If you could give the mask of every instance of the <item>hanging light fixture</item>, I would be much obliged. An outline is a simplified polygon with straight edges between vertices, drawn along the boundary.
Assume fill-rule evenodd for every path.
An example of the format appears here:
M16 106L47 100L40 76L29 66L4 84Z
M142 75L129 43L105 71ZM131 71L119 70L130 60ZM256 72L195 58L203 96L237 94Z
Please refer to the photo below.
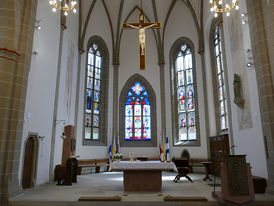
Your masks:
M73 10L73 13L76 13L77 12L76 8L76 4L77 4L76 0L49 0L49 3L52 7L52 11L54 12L58 11L56 10L58 9L64 12L64 15L67 16L69 11Z
M230 9L231 11L234 7L237 11L239 9L238 0L209 0L210 4L210 10L211 12L215 12L214 16L217 17L218 15L218 13L226 13L226 16L230 16Z

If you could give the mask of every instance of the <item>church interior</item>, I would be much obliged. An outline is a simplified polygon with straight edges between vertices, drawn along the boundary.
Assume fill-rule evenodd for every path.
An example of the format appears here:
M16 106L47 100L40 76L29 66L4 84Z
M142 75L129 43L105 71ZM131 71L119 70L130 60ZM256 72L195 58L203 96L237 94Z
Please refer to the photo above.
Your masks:
M81 0L0 0L0 198L0 205L138 205L231 205L238 204L261 205L274 205L274 11L274 0ZM139 187L140 182L145 185Z

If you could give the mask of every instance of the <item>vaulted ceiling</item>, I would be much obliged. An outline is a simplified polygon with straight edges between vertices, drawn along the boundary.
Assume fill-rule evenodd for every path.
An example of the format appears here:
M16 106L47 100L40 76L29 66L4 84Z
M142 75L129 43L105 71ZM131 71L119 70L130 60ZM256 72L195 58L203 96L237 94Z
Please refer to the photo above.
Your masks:
M88 14L89 9L92 4L104 2L105 3L113 23L117 24L118 15L122 13L122 21L135 7L140 8L141 8L141 0L80 0L82 3L82 9L83 19L82 18L83 24ZM184 2L187 6L192 7L189 9L193 10L196 17L199 22L200 22L202 2L202 0L143 0L142 2L142 6L144 11L149 18L149 19L154 20L154 15L153 6L155 3L156 9L156 10L159 20L164 20L172 4L176 5L175 4L180 1Z
M88 24L88 22L93 20L92 17L92 12L96 9L101 9L108 18L109 24L111 31L113 47L113 54L117 53L117 58L119 58L119 48L121 36L123 32L121 27L122 23L129 21L137 21L136 14L132 19L131 16L137 12L139 13L139 9L143 8L146 18L147 22L162 22L162 32L154 32L155 37L158 44L158 48L161 48L163 43L163 37L165 34L165 30L168 23L169 18L173 11L175 7L184 4L189 9L196 26L197 34L201 37L203 27L202 26L202 20L203 4L202 0L135 0L79 0L80 20L80 36L79 47L83 46L84 41ZM199 39L200 43L199 47L203 47L202 39Z

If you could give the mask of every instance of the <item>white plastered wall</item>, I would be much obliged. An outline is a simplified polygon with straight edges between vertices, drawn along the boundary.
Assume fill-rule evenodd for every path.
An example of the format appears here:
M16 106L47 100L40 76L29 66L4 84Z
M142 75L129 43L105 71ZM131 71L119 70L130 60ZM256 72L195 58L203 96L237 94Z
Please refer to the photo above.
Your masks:
M76 90L76 86L78 71L78 15L70 14L67 18L66 24L67 28L63 34L63 40L61 60L60 83L59 92L58 107L56 121L56 136L54 156L54 165L61 164L62 160L62 156L63 140L61 137L64 130L64 126L70 125L74 125L75 105Z
M193 19L189 10L183 2L179 1L174 8L169 20L166 32L165 41L165 80L167 131L169 137L171 153L172 156L180 157L181 151L185 148L189 149L190 155L194 158L207 158L207 153L205 129L204 101L203 96L202 71L201 58L198 53L198 36ZM193 42L195 49L195 54L198 92L199 100L199 110L201 147L172 147L171 120L170 83L169 53L171 46L179 37L187 37ZM127 80L133 75L137 73L143 76L151 85L156 95L157 138L160 139L161 123L160 71L158 63L158 54L153 32L148 30L146 32L146 70L140 71L139 66L139 58L138 31L131 29L123 30L123 35L121 40L120 55L119 77L118 84L118 93L119 95ZM112 52L111 35L107 18L101 2L97 2L91 16L85 40L84 47L86 47L88 39L95 35L102 37L107 44L110 56L109 75L108 118L108 146L111 141L112 115L112 91L113 79ZM84 98L86 52L82 56L80 78L80 88L77 139L77 153L81 159L88 158L103 158L108 157L107 151L108 147L104 146L82 146L83 126ZM127 158L130 152L134 152L134 156L140 156L157 157L159 152L158 146L156 147L138 147L134 148L130 147L122 147L121 151ZM138 18L138 11L134 12L127 22L135 22ZM153 20L152 11L148 11L149 19ZM159 20L163 22L165 15L159 14L164 16ZM150 8L145 6L147 10ZM123 15L127 15L126 11ZM162 9L164 7L158 6ZM115 25L114 30L116 29Z
M155 39L152 31L148 29L146 32L146 70L140 70L139 59L139 52L138 31L134 29L128 29L123 31L123 35L121 40L120 57L119 78L118 89L118 93L120 96L121 91L125 85L126 81L133 75L137 73L143 77L149 82L153 89L155 93L156 99L156 108L157 130L157 136L159 136L159 132L161 127L161 123L160 86L160 74L158 62L158 54ZM121 152L125 154L126 157L129 157L129 153L133 152L135 156L140 156L157 157L158 147L122 147ZM132 16L128 20L128 22L136 22L138 19L138 13L140 12L135 11Z
M32 55L31 64L28 81L24 123L22 139L19 173L19 183L21 184L22 173L23 169L25 144L29 133L36 133L43 138L39 140L37 166L35 184L38 185L49 181L49 171L51 147L52 128L55 93L57 70L60 35L60 12L52 13L51 9L47 1L43 0L39 0L38 3L36 19L40 21L41 30L35 29L33 45L33 51L37 51L39 55ZM59 98L57 114L57 119L65 120L65 125L74 124L74 107L76 88L78 49L77 50L78 33L78 19L77 15L69 15L67 19L67 25L68 29L64 31L63 48L60 79ZM70 80L70 85L71 92L70 94L71 104L69 108L65 110L65 103L64 96L66 92L66 77L68 49L68 42L74 45L74 55L72 71L72 77ZM61 163L62 149L62 142L60 137L63 130L63 123L57 125L56 130L56 136L54 166Z
M241 18L238 12L242 13L246 13L245 3L243 0L240 4L240 10L231 13L231 17L223 16L224 39L225 43L225 49L227 65L228 82L230 94L231 113L230 118L232 118L232 125L233 139L235 147L235 154L246 154L247 162L250 162L252 169L252 175L255 175L267 178L267 170L265 152L261 123L259 112L258 92L256 78L255 68L248 69L246 65L249 61L246 56L246 51L251 47L248 24L240 26L235 25L231 26L232 23L237 24L241 24ZM213 96L211 95L212 91L212 86L211 63L209 45L210 26L213 18L213 14L209 12L209 7L206 2L204 9L205 39L205 55L208 87L207 88L209 94L208 98L210 126L210 135L212 136L216 135L215 116ZM233 86L234 76L234 72L240 76L243 90L243 97L245 100L245 109L240 109L234 102L234 90ZM251 126L244 126L245 122L251 122ZM235 39L242 39L243 41L238 44ZM236 38L231 38L231 35L237 34ZM228 18L234 18L233 21ZM236 28L239 30L232 30ZM236 58L237 56L242 58Z
M108 20L104 9L101 1L96 3L92 13L90 19L86 33L84 44L84 48L86 51L88 41L91 37L97 35L101 37L105 42L107 46L109 54L109 76L110 82L109 80L108 102L109 102L108 107L108 127L111 128L112 124L112 98L113 100L112 91L112 84L113 86L112 79L113 74L112 57L112 50L111 33ZM87 51L81 56L81 69L79 73L80 75L79 99L78 125L77 132L76 151L76 155L81 157L79 159L87 159L106 158L108 157L107 150L107 146L88 146L82 144L83 136L83 119L84 121L83 113L84 115L85 83L86 79L85 78L86 67ZM110 128L107 133L110 140Z
M188 147L186 146L174 147L171 145L172 156L179 158L183 149L187 149L190 154L191 158L207 159L207 140L205 126L204 96L203 89L203 83L201 57L198 52L199 48L199 40L197 31L191 12L183 2L178 1L175 6L173 11L171 15L167 26L165 40L165 59L166 63L165 65L166 87L166 114L167 118L166 122L169 136L171 136L171 127L172 129L171 121L172 123L171 116L170 83L170 67L169 56L170 50L173 44L177 39L181 37L185 37L189 39L193 42L194 46L194 54L195 58L196 74L198 98L199 119L200 125L200 134L201 146L195 146Z

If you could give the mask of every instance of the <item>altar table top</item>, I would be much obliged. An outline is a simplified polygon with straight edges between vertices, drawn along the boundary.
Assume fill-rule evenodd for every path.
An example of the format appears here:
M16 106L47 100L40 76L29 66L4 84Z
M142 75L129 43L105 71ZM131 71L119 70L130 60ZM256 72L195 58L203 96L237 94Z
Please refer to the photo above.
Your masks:
M151 161L122 161L118 162L114 161L116 162L111 163L109 170L110 171L115 171L134 170L156 170L165 171L169 171L173 170L173 171L177 172L177 169L174 163L173 162L169 162Z

